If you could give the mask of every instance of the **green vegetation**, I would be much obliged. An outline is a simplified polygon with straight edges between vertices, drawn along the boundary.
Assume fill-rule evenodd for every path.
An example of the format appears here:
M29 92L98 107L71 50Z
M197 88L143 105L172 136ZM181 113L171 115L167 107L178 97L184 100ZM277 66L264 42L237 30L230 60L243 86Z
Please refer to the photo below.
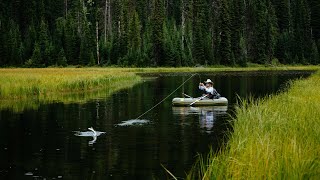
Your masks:
M270 70L317 70L318 66L289 66L265 67L257 64L255 67L239 68L221 67L213 68L54 68L32 69L12 68L14 69L0 69L0 98L1 100L0 109L12 109L15 111L21 111L30 108L36 109L41 103L56 102L70 103L75 102L84 102L95 98L106 97L118 90L131 87L135 84L141 82L141 77L137 74L142 73L154 73L177 72L195 73L196 72L211 72L234 71L247 71Z
M41 67L75 65L88 66L105 66L114 65L130 67L165 66L183 67L198 65L238 65L245 66L249 63L270 64L274 59L283 64L319 64L320 34L320 0L314 0L174 0L57 0L53 1L37 0L20 1L2 0L0 4L0 42L0 67Z
M91 99L108 96L114 92L121 89L130 87L141 81L141 78L133 73L122 69L110 68L106 69L98 68L88 68L84 69L68 68L61 69L57 68L48 68L44 69L0 69L0 98L1 100L0 109L12 109L15 111L20 111L31 108L36 109L41 104L55 101L67 103L76 102L84 102Z
M317 179L320 174L320 118L320 85L320 73L319 71L311 77L305 80L298 80L290 83L290 88L288 91L252 102L244 100L237 109L237 116L234 121L234 132L230 132L230 138L225 148L216 154L212 152L205 158L201 158L196 164L188 175L188 179Z

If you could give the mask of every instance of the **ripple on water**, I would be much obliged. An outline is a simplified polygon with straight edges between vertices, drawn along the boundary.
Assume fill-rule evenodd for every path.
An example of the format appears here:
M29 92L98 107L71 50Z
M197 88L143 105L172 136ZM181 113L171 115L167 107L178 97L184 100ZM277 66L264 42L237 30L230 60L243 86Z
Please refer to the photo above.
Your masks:
M147 124L151 121L147 120L144 120L134 119L133 120L123 121L115 126L129 126L142 125Z

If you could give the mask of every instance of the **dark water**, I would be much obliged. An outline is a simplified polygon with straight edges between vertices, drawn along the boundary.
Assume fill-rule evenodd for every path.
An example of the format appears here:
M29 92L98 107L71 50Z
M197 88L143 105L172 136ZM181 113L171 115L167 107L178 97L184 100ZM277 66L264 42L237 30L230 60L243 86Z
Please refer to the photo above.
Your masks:
M137 85L132 88L118 92L110 97L97 99L81 104L68 104L58 103L41 105L38 110L27 110L21 113L14 113L9 110L0 110L0 179L166 179L167 175L161 165L165 167L178 177L184 177L196 159L197 153L207 153L211 147L215 151L221 146L224 135L228 128L229 114L234 115L233 107L238 95L243 98L251 95L255 97L262 97L285 88L287 80L310 76L311 72L292 72L265 72L200 74L200 77L196 75L172 96L140 119L144 119L147 123L138 125L118 126L117 124L137 117L168 95L185 80L189 78L191 74L170 74L152 75L156 78L146 78L145 82ZM229 100L229 107L227 112L212 108L172 108L171 103L171 98L181 96L182 91L194 97L201 95L197 88L200 79L203 81L210 77L215 83L216 89ZM94 143L92 137L79 137L74 135L74 131L86 131L91 125L94 129L107 133L98 137Z

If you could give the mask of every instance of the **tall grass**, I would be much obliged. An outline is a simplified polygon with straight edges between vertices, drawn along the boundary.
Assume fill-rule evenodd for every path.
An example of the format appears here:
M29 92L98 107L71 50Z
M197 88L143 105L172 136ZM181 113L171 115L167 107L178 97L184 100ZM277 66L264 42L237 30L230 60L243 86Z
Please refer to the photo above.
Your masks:
M133 73L117 69L87 68L83 69L69 68L64 69L52 68L46 69L0 69L0 98L4 99L8 98L12 99L26 97L36 95L49 95L52 93L71 93L88 91L92 91L103 88L113 88L126 83L139 80L140 78Z
M224 150L216 154L212 152L209 154L209 158L200 158L188 175L187 179L318 179L320 176L320 72L318 72L308 79L291 82L289 91L285 92L249 103L245 100L237 109L237 116L234 122L234 129Z
M199 72L210 72L233 71L247 71L270 70L314 70L318 68L315 66L297 66L267 67L259 66L259 67L237 68L230 67L190 68L54 68L32 69L15 68L13 69L0 69L0 109L12 109L15 111L21 111L29 108L36 109L42 103L57 101L66 103L73 102L81 102L100 97L109 95L117 90L130 87L139 82L141 82L141 77L137 74L144 73L180 72L186 72L190 73Z
M67 103L72 102L81 102L98 97L107 96L120 89L131 87L136 83L140 82L141 78L134 73L130 72L125 69L111 68L106 69L98 68L83 68L85 69L67 68L62 69L56 68L48 68L44 69L0 69L0 109L10 109L17 112L27 109L36 109L40 104L55 101Z

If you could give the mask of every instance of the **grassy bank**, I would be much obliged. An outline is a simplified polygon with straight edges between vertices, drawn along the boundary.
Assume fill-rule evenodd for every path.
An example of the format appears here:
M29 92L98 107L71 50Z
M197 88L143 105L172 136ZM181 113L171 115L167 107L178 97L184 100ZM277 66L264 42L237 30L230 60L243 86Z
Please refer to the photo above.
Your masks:
M156 73L179 72L185 72L189 73L198 72L211 72L234 71L250 71L273 70L317 70L317 66L289 66L272 67L257 66L253 67L241 68L219 67L203 68L204 67L192 68L54 68L32 69L14 68L0 69L0 101L1 99L0 109L13 109L16 111L21 111L29 107L35 109L42 103L57 101L66 103L71 102L78 102L85 101L99 97L107 96L120 89L131 87L136 83L141 82L141 77L137 74L144 73Z
M60 102L69 103L77 102L77 103L100 97L105 97L121 89L128 88L141 81L141 78L134 73L130 72L125 69L107 68L109 69L95 68L86 68L82 69L72 68L48 68L44 69L0 69L0 109L9 109L18 112L27 109L37 109L40 104L56 101Z
M188 179L316 179L320 177L320 75L320 70L309 79L295 81L291 83L290 89L286 92L259 100L254 103L250 103L244 102L237 110L237 116L234 122L234 132L230 135L230 139L225 149L221 152L216 154L210 153L208 158L200 159L188 175Z
M122 84L126 84L130 82L137 82L141 79L136 73L151 73L174 72L210 72L233 71L247 71L270 70L314 70L318 68L317 66L302 66L280 67L261 67L235 68L226 67L214 68L139 68L55 68L33 69L13 68L15 69L0 69L0 99L10 99L19 98L19 99L36 95L43 95L62 94L93 91L105 88L114 88L119 86Z
M94 91L98 89L107 88L115 88L123 84L134 81L139 81L139 77L133 73L125 70L114 69L90 68L81 69L71 68L62 69L58 68L49 68L45 69L0 69L0 98L4 99L8 98L12 99L17 98L22 98L37 95L50 95L58 93L59 94Z

